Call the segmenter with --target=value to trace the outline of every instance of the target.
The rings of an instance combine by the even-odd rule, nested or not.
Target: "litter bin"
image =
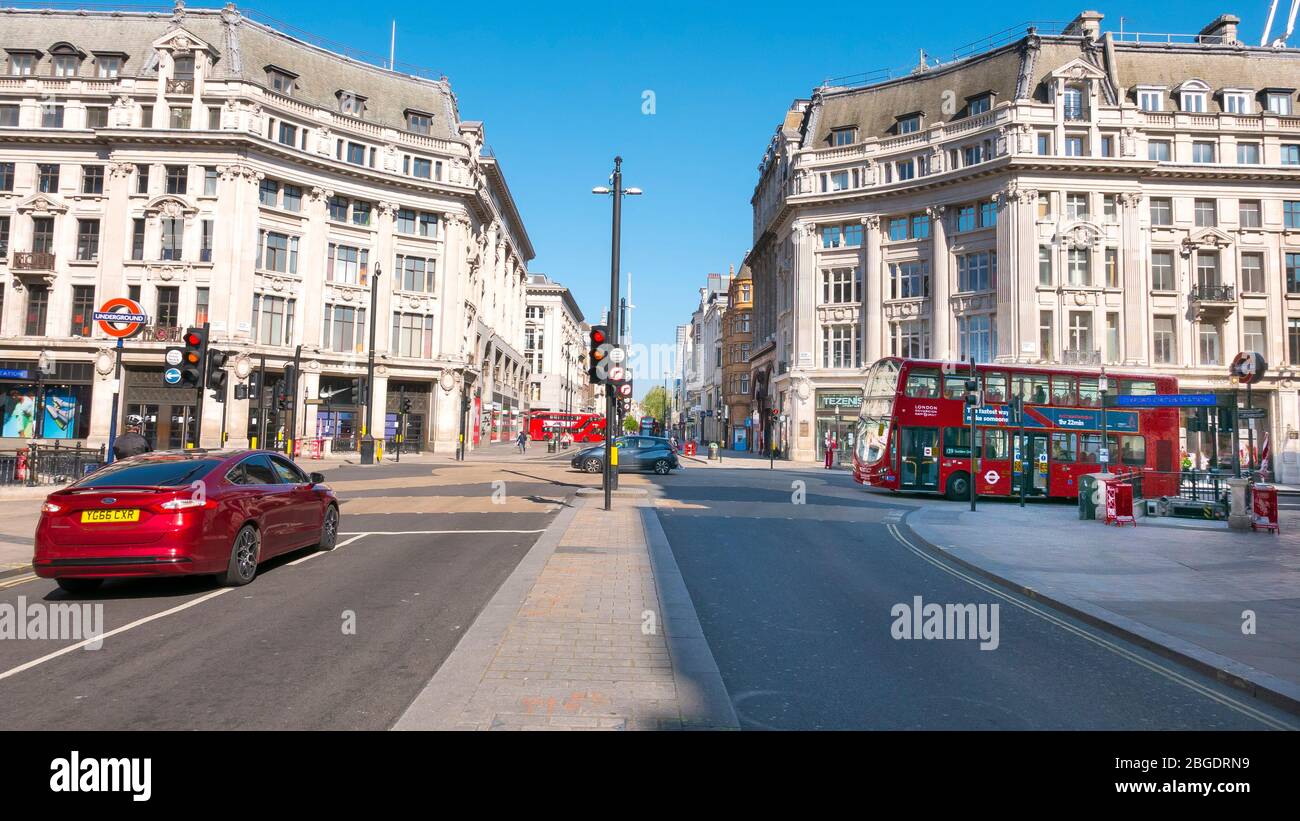
[[[717,460],[719,457],[719,445],[715,442],[710,442],[708,448],[709,460]]]
[[[1078,498],[1078,511],[1080,520],[1095,520],[1097,516],[1098,486],[1100,481],[1097,474],[1086,474],[1079,477]]]
[[[553,439],[547,439],[547,449],[548,453],[555,453],[557,450],[557,442]]]

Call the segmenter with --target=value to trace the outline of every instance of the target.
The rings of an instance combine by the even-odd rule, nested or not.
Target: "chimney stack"
[[[1240,18],[1232,14],[1222,14],[1199,32],[1199,42],[1206,44],[1234,44],[1238,42],[1237,32]]]
[[[1063,33],[1067,35],[1080,35],[1090,40],[1096,40],[1100,38],[1101,22],[1104,17],[1101,13],[1091,10],[1084,10],[1067,25]]]

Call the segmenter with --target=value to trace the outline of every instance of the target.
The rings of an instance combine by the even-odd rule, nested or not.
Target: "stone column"
[[[996,277],[994,326],[996,330],[996,348],[992,351],[994,362],[1014,362],[1019,360],[1024,322],[1023,313],[1032,307],[1032,299],[1022,299],[1020,276],[1022,269],[1018,253],[1022,233],[1019,223],[1021,208],[1018,201],[1021,193],[1012,182],[1007,188],[994,194],[994,206],[997,210],[996,243]]]
[[[1120,227],[1121,283],[1124,299],[1123,313],[1125,364],[1141,366],[1151,362],[1149,347],[1152,336],[1150,298],[1150,284],[1144,263],[1148,253],[1144,247],[1143,236],[1140,226],[1139,213],[1142,197],[1139,192],[1125,192],[1118,195]]]
[[[951,288],[949,263],[950,258],[944,218],[947,205],[928,206],[927,212],[931,220],[932,251],[931,256],[932,332],[933,352],[936,357],[947,360],[958,360],[959,350],[955,345],[952,330],[952,314],[949,302]]]
[[[872,215],[862,219],[866,233],[861,261],[865,291],[865,309],[862,316],[862,324],[864,360],[863,365],[873,363],[881,357],[888,348],[887,338],[888,328],[884,319],[883,300],[886,273],[882,263],[880,225],[880,216]]]

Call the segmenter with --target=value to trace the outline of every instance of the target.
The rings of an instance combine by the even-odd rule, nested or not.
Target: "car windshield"
[[[163,487],[184,486],[205,476],[223,460],[216,458],[201,459],[188,458],[184,459],[150,460],[139,462],[124,462],[105,467],[76,483],[73,487],[119,487],[126,486]]]

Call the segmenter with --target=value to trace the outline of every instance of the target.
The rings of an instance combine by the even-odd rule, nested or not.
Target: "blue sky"
[[[993,6],[938,0],[922,5],[836,3],[806,6],[760,2],[631,4],[568,2],[416,5],[375,0],[363,6],[325,0],[309,5],[282,0],[258,0],[254,9],[312,32],[380,55],[388,52],[390,19],[397,19],[397,59],[445,72],[458,96],[462,118],[483,120],[537,252],[531,270],[550,274],[572,288],[588,320],[597,320],[609,296],[609,200],[589,193],[592,186],[605,184],[615,153],[624,156],[625,184],[644,188],[645,196],[625,201],[622,267],[635,277],[633,328],[637,343],[672,343],[675,326],[687,320],[706,274],[739,264],[751,241],[751,198],[760,156],[788,105],[827,78],[915,64],[918,48],[943,59],[964,45],[1027,21],[1067,21],[1086,7],[1105,13],[1104,29],[1118,29],[1121,14],[1127,31],[1194,33],[1220,13],[1230,11],[1243,18],[1243,39],[1257,43],[1267,9],[1266,0],[1235,6],[1196,0],[1115,5],[1055,2]],[[641,113],[645,90],[655,92],[655,114]]]

